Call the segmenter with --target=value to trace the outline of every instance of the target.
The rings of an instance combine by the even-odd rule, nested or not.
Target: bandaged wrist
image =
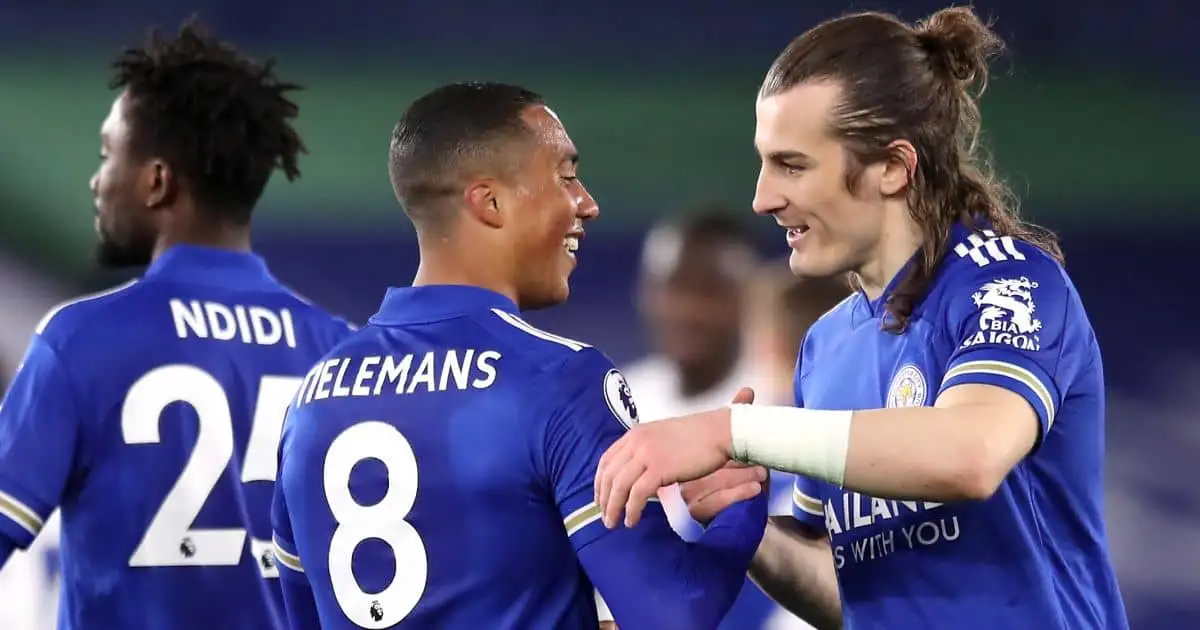
[[[811,410],[791,407],[730,404],[730,412],[733,458],[737,460],[823,480],[842,486],[844,481],[852,415],[852,411]]]

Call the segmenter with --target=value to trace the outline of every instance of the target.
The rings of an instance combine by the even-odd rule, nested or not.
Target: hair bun
[[[1003,41],[970,9],[965,7],[953,7],[939,10],[917,26],[916,33],[921,43],[939,66],[958,82],[972,83],[978,80],[986,80],[989,60],[1003,50]]]

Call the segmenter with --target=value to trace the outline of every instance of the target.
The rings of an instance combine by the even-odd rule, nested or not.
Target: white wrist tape
[[[731,432],[734,459],[778,470],[795,473],[823,480],[842,486],[844,481],[852,415],[853,411],[836,411],[814,410],[790,407],[735,404],[730,406]]]

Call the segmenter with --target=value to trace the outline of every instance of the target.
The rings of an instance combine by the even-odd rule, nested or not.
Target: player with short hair
[[[644,501],[661,485],[702,477],[734,459],[798,473],[795,518],[770,525],[751,575],[780,602],[823,627],[1020,628],[1128,628],[1128,624],[1109,555],[1103,518],[1104,384],[1098,343],[1077,292],[1065,272],[1054,235],[1020,222],[1004,190],[974,152],[980,126],[977,96],[1001,40],[969,9],[951,7],[914,26],[882,13],[856,14],[825,22],[792,41],[770,69],[758,95],[756,146],[763,160],[753,208],[787,229],[793,272],[806,277],[853,273],[860,291],[813,325],[802,347],[795,378],[796,408],[740,405],[635,427],[604,455],[596,484],[606,523],[637,522]],[[748,470],[730,467],[683,490],[689,497],[742,481]]]
[[[671,529],[659,504],[648,508],[643,528],[611,532],[601,525],[592,486],[599,455],[637,421],[637,408],[621,374],[603,353],[581,342],[540,330],[521,319],[520,311],[564,302],[585,222],[598,216],[598,206],[578,178],[576,149],[562,124],[539,95],[520,87],[494,82],[445,85],[414,101],[393,131],[389,165],[394,191],[417,230],[421,261],[412,288],[391,288],[370,323],[328,355],[307,377],[285,426],[273,519],[288,617],[294,628],[522,628],[594,629],[598,624],[593,586],[603,594],[622,629],[714,628],[734,600],[766,522],[766,501],[759,483],[747,484],[743,498],[758,496],[724,510],[697,544],[684,543]]]
[[[29,545],[53,510],[61,510],[63,578],[59,628],[92,630],[183,629],[260,630],[282,626],[281,612],[270,545],[269,508],[283,417],[305,371],[349,331],[348,326],[286,290],[250,250],[250,214],[276,168],[294,180],[303,143],[291,124],[298,110],[287,94],[298,86],[278,80],[270,64],[247,59],[191,21],[174,38],[155,32],[144,46],[128,48],[115,60],[112,87],[121,90],[101,128],[101,165],[90,181],[95,200],[100,263],[110,268],[150,264],[141,279],[54,308],[38,325],[22,365],[0,409],[0,564],[15,550]]]

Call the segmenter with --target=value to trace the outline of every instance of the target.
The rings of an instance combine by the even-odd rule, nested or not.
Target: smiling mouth
[[[564,237],[563,246],[567,253],[573,256],[578,251],[581,237],[579,234],[573,234]]]
[[[809,231],[810,227],[807,223],[800,223],[800,224],[789,226],[784,226],[786,231],[786,237],[789,241],[798,240]]]

